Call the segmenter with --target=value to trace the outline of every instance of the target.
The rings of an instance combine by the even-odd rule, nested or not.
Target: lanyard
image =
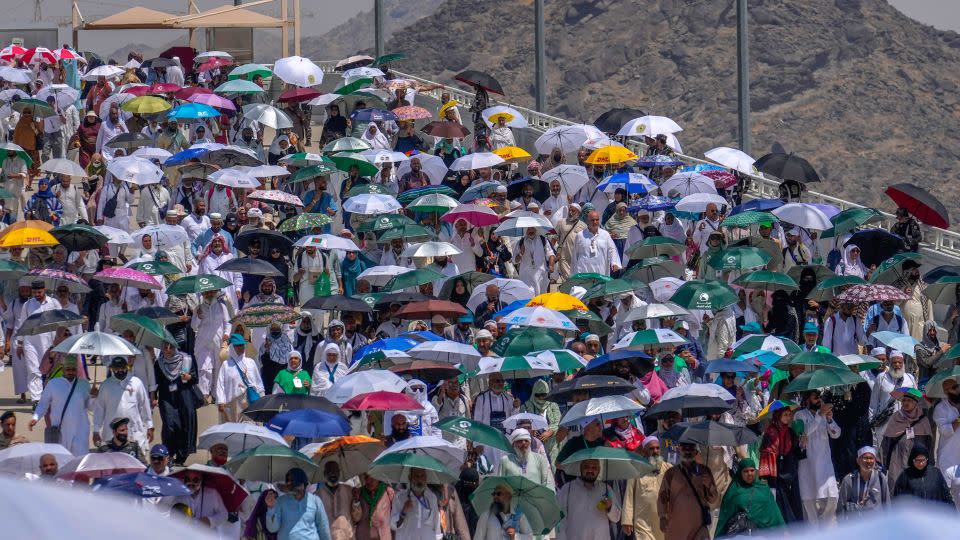
[[[335,381],[335,376],[338,366],[333,366],[335,367],[331,370],[327,362],[324,362],[324,367],[326,370],[328,374],[328,379],[330,383],[334,383]]]

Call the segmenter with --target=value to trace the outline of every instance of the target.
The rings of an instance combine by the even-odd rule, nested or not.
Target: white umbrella
[[[358,78],[363,78],[370,77],[368,78],[382,77],[385,75],[383,71],[377,68],[366,66],[354,68],[344,71],[342,74],[343,78],[348,80]]]
[[[298,247],[315,247],[319,249],[326,250],[360,251],[360,249],[352,240],[331,234],[322,234],[318,235],[307,236],[297,241],[294,245]]]
[[[391,279],[397,275],[410,271],[410,268],[392,265],[382,265],[369,268],[357,276],[358,280],[365,280],[373,287],[383,287]]]
[[[142,64],[138,61],[135,59],[130,59],[130,60],[122,66],[126,69],[136,69],[140,68]]]
[[[356,395],[378,391],[397,392],[403,392],[407,387],[407,383],[394,373],[384,370],[366,370],[349,374],[339,379],[323,395],[332,402],[341,405]]]
[[[14,88],[10,88],[5,90],[0,91],[0,102],[7,104],[11,103],[15,98],[22,99],[29,99],[30,95],[20,89]],[[4,111],[5,109],[9,115],[9,107],[5,104]]]
[[[162,148],[150,147],[140,147],[131,154],[131,156],[150,160],[151,159],[155,159],[162,162],[172,156],[172,153]]]
[[[648,284],[652,292],[654,299],[660,302],[666,302],[672,297],[684,282],[678,278],[670,277],[663,277]]]
[[[575,125],[560,126],[548,129],[535,142],[535,149],[542,154],[551,154],[556,147],[564,153],[574,152],[586,143],[607,138],[596,126],[585,124],[573,124]]]
[[[208,176],[208,180],[215,184],[221,185],[232,188],[249,188],[256,189],[260,187],[260,181],[247,171],[236,167],[232,167],[216,171]]]
[[[532,413],[519,413],[505,418],[502,424],[504,428],[511,431],[517,428],[518,423],[526,421],[531,423],[531,427],[535,430],[545,430],[549,427],[546,420],[543,415]]]
[[[36,94],[35,98],[45,102],[49,96],[53,96],[56,104],[60,109],[66,109],[76,101],[80,96],[80,92],[68,85],[64,84],[52,84],[43,88]]]
[[[101,356],[134,356],[142,353],[139,349],[130,344],[124,339],[109,333],[96,331],[71,336],[52,349],[53,351],[68,354],[78,354]]]
[[[129,93],[115,93],[104,100],[101,105],[100,112],[101,118],[106,118],[111,107],[115,104],[119,107],[123,104],[136,98],[136,95]],[[120,115],[125,119],[131,118],[133,114],[120,108],[119,111]]]
[[[707,205],[712,203],[716,205],[718,209],[728,204],[725,198],[715,194],[705,193],[696,193],[685,196],[677,203],[675,207],[678,211],[688,212],[705,212]]]
[[[668,390],[662,396],[661,401],[683,397],[688,397],[692,396],[699,397],[709,397],[718,398],[730,402],[736,399],[729,391],[718,385],[713,383],[693,383],[675,387]]]
[[[56,459],[58,464],[64,464],[74,457],[63,445],[34,442],[29,443],[17,444],[0,451],[0,474],[21,476],[27,473],[39,474],[39,457],[45,454],[52,454]]]
[[[429,241],[410,245],[402,252],[401,256],[414,258],[421,257],[453,256],[461,254],[463,252],[454,245],[447,242],[441,242]]]
[[[714,180],[702,174],[695,172],[684,172],[675,174],[661,184],[660,189],[661,193],[666,196],[670,196],[671,192],[675,191],[682,196],[698,193],[717,194]]]
[[[546,234],[553,229],[553,224],[545,216],[531,212],[523,211],[523,214],[508,218],[499,225],[495,231],[497,235],[504,236],[524,236],[528,228],[536,228],[540,234]]]
[[[530,307],[523,307],[512,312],[507,315],[500,321],[508,325],[529,326],[569,331],[575,331],[578,329],[575,323],[562,313],[551,309],[540,306],[534,306]]]
[[[771,211],[771,213],[778,217],[781,221],[807,229],[821,231],[829,229],[834,225],[823,211],[816,207],[805,203],[789,203]]]
[[[407,161],[411,158],[404,153],[381,149],[367,149],[358,153],[368,161],[373,164],[378,165],[389,162],[390,163],[397,163]]]
[[[668,117],[648,115],[633,119],[625,123],[617,133],[617,135],[624,136],[645,136],[653,138],[660,134],[676,133],[682,131],[682,128],[674,121]]]
[[[619,395],[608,396],[592,398],[578,403],[570,408],[561,420],[560,425],[564,427],[583,426],[595,420],[605,421],[628,416],[633,416],[642,411],[643,407],[633,400],[625,396]]]
[[[622,322],[629,322],[641,320],[689,315],[689,311],[682,307],[672,302],[659,303],[649,304],[631,309],[626,315]]]
[[[71,160],[63,158],[54,158],[41,163],[40,170],[54,174],[61,174],[73,177],[86,177],[87,173],[79,164]]]
[[[203,449],[208,449],[219,443],[227,444],[229,455],[234,455],[245,450],[259,446],[264,444],[290,446],[281,435],[263,426],[247,423],[239,423],[229,422],[215,425],[207,429],[200,435],[197,447]]]
[[[388,454],[407,453],[427,455],[439,461],[452,470],[459,470],[466,457],[466,451],[441,437],[433,435],[424,435],[409,438],[395,443],[381,453],[376,460]]]
[[[541,180],[549,184],[555,179],[559,181],[566,194],[573,196],[588,182],[589,178],[585,167],[579,165],[561,164],[549,170],[541,176]]]
[[[782,357],[787,356],[789,352],[786,345],[780,337],[768,335],[764,337],[759,350],[772,352]],[[752,337],[756,337],[756,334],[749,334],[744,336],[733,344],[731,348],[735,350],[741,346],[743,342]]]
[[[655,336],[655,343],[644,343],[643,346],[670,345],[677,345],[689,342],[671,329],[656,328],[658,329],[650,329]],[[614,350],[639,346],[632,343],[639,332],[647,332],[645,331],[634,331],[625,335],[610,348]]]
[[[738,149],[727,147],[718,147],[707,151],[704,156],[723,166],[748,174],[756,175],[759,172],[754,165],[755,161],[752,157]]]
[[[556,349],[554,350],[548,350],[532,355],[537,357],[541,360],[550,363],[555,372],[566,371],[567,367],[561,368],[561,366],[566,366],[571,360],[577,362],[581,368],[586,366],[588,362],[580,355],[568,349]]]
[[[446,176],[449,169],[440,157],[434,155],[422,153],[419,153],[412,156],[407,160],[402,160],[397,168],[397,175],[401,177],[411,171],[411,164],[412,160],[416,159],[420,162],[422,169],[427,175],[432,185],[439,185]]]
[[[165,224],[147,225],[131,234],[132,238],[142,238],[145,234],[154,238],[154,242],[161,247],[170,247],[181,246],[190,240],[183,227],[179,226]]]
[[[498,106],[489,107],[481,111],[481,116],[488,127],[493,127],[495,123],[491,121],[492,116],[504,114],[512,117],[506,123],[507,127],[522,129],[528,127],[528,122],[519,111],[507,106],[498,105]]]
[[[465,155],[457,159],[449,166],[450,170],[459,171],[472,170],[496,166],[505,163],[504,159],[497,155],[490,152],[478,152]]]
[[[21,85],[25,85],[30,83],[34,80],[34,75],[30,70],[13,68],[14,67],[2,66],[0,69],[0,79],[6,80],[6,81]]]
[[[492,285],[498,286],[499,292],[499,300],[505,306],[519,300],[529,300],[535,296],[532,288],[518,279],[498,278],[482,283],[482,286],[475,287],[465,307],[474,312],[479,305],[487,301],[486,292],[486,288]]]
[[[152,162],[143,158],[131,156],[124,156],[112,160],[107,165],[108,171],[121,180],[140,186],[152,184],[158,184],[162,178],[163,174],[162,170]]]
[[[110,65],[101,65],[86,72],[81,78],[85,81],[96,81],[97,78],[102,76],[108,79],[122,75],[125,71],[124,69],[118,66]]]
[[[242,106],[243,118],[247,120],[268,126],[275,129],[284,129],[293,127],[292,121],[286,113],[269,104],[250,104]]]
[[[212,58],[222,58],[230,60],[233,60],[233,57],[230,53],[222,51],[217,50],[213,51],[207,51],[199,54],[194,57],[194,63],[203,63],[199,61],[206,60]]]
[[[121,245],[131,244],[134,242],[132,237],[127,231],[109,226],[103,225],[93,227],[108,237],[108,244]]]
[[[384,194],[360,194],[349,198],[343,202],[343,209],[348,212],[367,215],[375,215],[394,212],[401,209],[402,205],[393,196]]]
[[[273,67],[273,74],[288,84],[303,87],[308,87],[321,84],[323,77],[322,69],[310,60],[306,58],[298,56],[292,56],[277,60]]]
[[[462,364],[469,371],[476,369],[481,355],[474,346],[448,340],[441,341],[427,341],[419,344],[405,352],[408,356],[415,359],[436,361],[452,364]]]
[[[261,165],[254,167],[245,167],[244,169],[251,175],[257,178],[265,178],[290,175],[290,171],[284,167],[277,165]]]
[[[665,134],[666,140],[665,144],[677,153],[682,153],[683,151],[679,141],[675,134],[671,133]]]

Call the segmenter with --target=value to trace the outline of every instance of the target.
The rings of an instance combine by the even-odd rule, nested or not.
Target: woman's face
[[[458,294],[463,294],[467,291],[466,290],[464,283],[461,281],[457,281],[455,285],[455,292]]]
[[[793,410],[786,410],[780,417],[780,421],[782,425],[789,425],[793,422],[794,414]]]
[[[301,364],[301,360],[298,356],[294,356],[289,359],[289,367],[293,370],[298,370]]]
[[[917,406],[917,402],[911,398],[905,398],[901,400],[901,406],[905,412],[909,413],[915,410]]]
[[[152,237],[148,235],[144,235],[142,238],[142,244],[144,249],[148,250],[152,249]]]
[[[753,484],[756,478],[756,468],[752,467],[745,467],[740,471],[740,475],[743,482],[749,485]]]
[[[856,248],[855,248],[850,251],[850,256],[852,261],[856,261],[859,260],[860,250]]]

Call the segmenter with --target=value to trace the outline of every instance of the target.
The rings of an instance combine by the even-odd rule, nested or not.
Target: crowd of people
[[[908,496],[960,508],[960,280],[949,266],[921,274],[923,229],[910,208],[899,207],[891,231],[872,226],[883,217],[875,209],[838,209],[804,202],[804,180],[784,177],[780,199],[746,199],[754,159],[695,163],[680,155],[675,130],[661,117],[552,128],[532,141],[520,111],[490,102],[490,84],[473,80],[474,101],[458,104],[443,87],[415,82],[389,71],[398,56],[351,58],[337,66],[344,79],[329,95],[317,90],[324,73],[307,59],[237,66],[225,52],[205,52],[186,65],[177,57],[104,62],[72,51],[11,47],[0,51],[3,224],[0,234],[0,303],[4,345],[19,407],[0,415],[0,472],[21,478],[111,489],[119,474],[144,474],[177,480],[140,494],[144,505],[232,539],[608,539],[683,540],[751,534],[780,535],[802,522],[821,527],[882,512]],[[220,423],[203,430],[197,412],[214,407]],[[428,110],[419,96],[439,94],[440,109]]]

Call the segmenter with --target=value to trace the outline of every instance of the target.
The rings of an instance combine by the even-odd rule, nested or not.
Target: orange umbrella
[[[499,156],[506,161],[519,161],[533,157],[528,152],[521,148],[514,146],[508,146],[493,150],[493,153]]]
[[[312,458],[323,469],[328,462],[336,462],[339,466],[342,479],[347,479],[365,472],[370,468],[372,462],[385,448],[384,443],[377,439],[367,436],[343,436],[337,438],[318,449]]]

